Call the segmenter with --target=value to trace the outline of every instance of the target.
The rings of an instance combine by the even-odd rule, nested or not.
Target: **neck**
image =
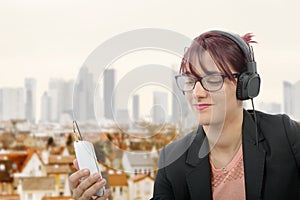
[[[230,153],[228,154],[234,153],[239,146],[240,146],[242,139],[242,129],[243,115],[243,111],[241,108],[241,112],[237,112],[234,116],[230,117],[226,117],[224,123],[220,124],[205,126],[203,128],[206,134],[212,154],[218,154],[220,153],[223,154]]]

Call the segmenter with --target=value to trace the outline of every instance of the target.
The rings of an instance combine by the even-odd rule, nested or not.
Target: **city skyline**
[[[0,64],[1,68],[0,81],[0,87],[22,87],[26,76],[37,80],[36,96],[40,97],[48,86],[48,80],[52,77],[62,77],[67,80],[76,79],[81,67],[84,62],[95,49],[104,42],[121,33],[141,28],[152,27],[171,30],[185,35],[191,39],[208,30],[217,29],[233,31],[241,35],[250,32],[254,34],[254,40],[259,43],[253,45],[258,71],[262,78],[261,92],[255,100],[257,106],[262,101],[284,104],[282,81],[287,80],[294,84],[299,78],[299,71],[300,61],[298,57],[300,50],[300,39],[295,36],[300,34],[300,27],[294,24],[294,19],[300,18],[300,13],[296,10],[300,7],[300,2],[296,0],[268,0],[264,1],[254,0],[242,4],[237,0],[204,2],[193,0],[187,2],[179,1],[146,1],[128,0],[117,2],[118,6],[109,2],[93,1],[88,4],[83,0],[73,1],[67,0],[63,2],[49,1],[42,3],[32,0],[24,2],[20,1],[0,1],[0,19],[2,36],[0,40]],[[137,67],[144,63],[145,57],[137,57],[133,62]],[[152,57],[152,63],[162,62],[156,57]],[[168,15],[165,8],[171,5],[172,9],[168,9]],[[250,11],[248,15],[244,13],[246,9]],[[205,8],[199,12],[200,6]],[[255,10],[255,15],[250,13]],[[253,10],[249,10],[250,4]]]
[[[35,88],[38,84],[35,79],[29,78],[25,78],[24,83],[24,88],[20,87],[16,88],[12,87],[0,87],[0,120],[7,120],[15,118],[26,119],[31,122],[35,121],[36,123],[43,122],[59,122],[60,114],[68,114],[71,120],[72,116],[72,107],[70,103],[73,97],[72,93],[74,85],[74,80],[65,80],[62,78],[50,78],[49,83],[48,90],[44,91],[41,97],[35,96]],[[284,88],[282,92],[285,97],[284,103],[282,104],[275,102],[267,102],[261,101],[255,105],[256,109],[271,113],[272,114],[281,113],[285,113],[298,120],[300,119],[300,110],[297,103],[300,98],[297,92],[300,88],[300,79],[295,84],[285,81],[282,82]],[[163,121],[176,121],[176,117],[173,115],[179,115],[179,111],[176,107],[176,98],[169,96],[167,92],[159,91],[152,91],[152,97],[153,97],[151,113],[147,113],[150,118],[151,116],[154,123],[158,123],[163,119]],[[111,102],[104,103],[101,111],[99,117],[115,120],[121,122],[125,122],[122,116],[131,117],[136,121],[142,114],[141,109],[140,95],[134,94],[130,97],[132,104],[125,108],[119,108],[112,113],[108,116],[105,115],[105,105]],[[1,107],[1,102],[5,105],[19,105],[13,108],[6,107],[6,108]],[[88,119],[89,117],[85,109],[86,116],[80,119]],[[86,72],[87,79],[94,79]],[[37,99],[41,99],[40,105],[35,103]],[[110,70],[109,77],[116,73]],[[110,80],[108,85],[114,85],[114,83]],[[51,106],[48,105],[51,100],[52,102]],[[103,91],[103,95],[108,94]],[[58,97],[63,97],[60,101]],[[172,85],[174,90],[176,86]],[[89,112],[94,113],[91,109]],[[85,83],[85,85],[89,85],[89,83]],[[15,98],[15,102],[11,100]],[[85,101],[81,100],[82,104]],[[250,108],[248,104],[246,107]],[[84,95],[83,92],[80,96]],[[82,81],[80,84],[84,84]],[[37,109],[39,107],[42,109]]]

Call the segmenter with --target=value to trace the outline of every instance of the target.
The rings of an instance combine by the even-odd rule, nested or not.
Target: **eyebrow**
[[[209,71],[207,70],[205,75],[219,74],[222,74],[218,71]],[[183,71],[183,75],[191,75],[195,76],[195,74],[189,71],[185,71],[184,73]],[[196,76],[198,76],[197,74]]]

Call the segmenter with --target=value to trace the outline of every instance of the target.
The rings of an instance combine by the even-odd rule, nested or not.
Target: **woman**
[[[168,199],[185,200],[189,199],[196,200],[206,200],[212,199],[216,200],[269,199],[299,199],[300,129],[298,124],[285,115],[270,115],[260,112],[247,111],[243,109],[243,100],[252,99],[258,95],[260,80],[259,76],[256,72],[256,67],[252,50],[250,46],[252,35],[248,34],[242,37],[222,31],[209,31],[194,39],[192,44],[185,54],[181,64],[180,74],[175,78],[179,89],[183,91],[193,110],[199,123],[198,129],[193,132],[163,148],[160,154],[159,167],[155,182],[153,200]]]

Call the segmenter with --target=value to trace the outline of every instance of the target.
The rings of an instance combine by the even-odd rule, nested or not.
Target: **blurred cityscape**
[[[0,88],[0,199],[21,200],[29,200],[72,199],[72,195],[69,189],[68,176],[75,171],[73,164],[75,157],[73,145],[72,121],[75,117],[79,124],[84,139],[93,143],[103,176],[108,180],[107,188],[111,188],[112,194],[110,199],[119,200],[133,199],[137,200],[150,199],[153,191],[153,186],[157,168],[157,160],[161,148],[195,128],[195,124],[189,124],[192,118],[189,114],[188,105],[181,101],[182,93],[177,91],[173,82],[167,87],[171,91],[153,91],[152,96],[146,97],[151,100],[148,106],[152,111],[147,115],[142,115],[142,109],[140,95],[136,93],[131,94],[126,101],[131,102],[129,108],[119,107],[117,96],[113,94],[115,87],[115,73],[113,69],[105,71],[99,90],[99,94],[96,99],[99,105],[95,105],[95,99],[86,97],[94,97],[95,77],[83,66],[77,81],[72,80],[54,79],[49,80],[48,90],[40,97],[40,105],[37,105],[37,97],[36,93],[37,81],[31,78],[25,79],[23,88]],[[274,102],[263,102],[257,105],[257,109],[271,113],[285,113],[300,122],[300,81],[293,84],[286,81],[283,84],[284,106]],[[37,109],[40,113],[37,119]]]

